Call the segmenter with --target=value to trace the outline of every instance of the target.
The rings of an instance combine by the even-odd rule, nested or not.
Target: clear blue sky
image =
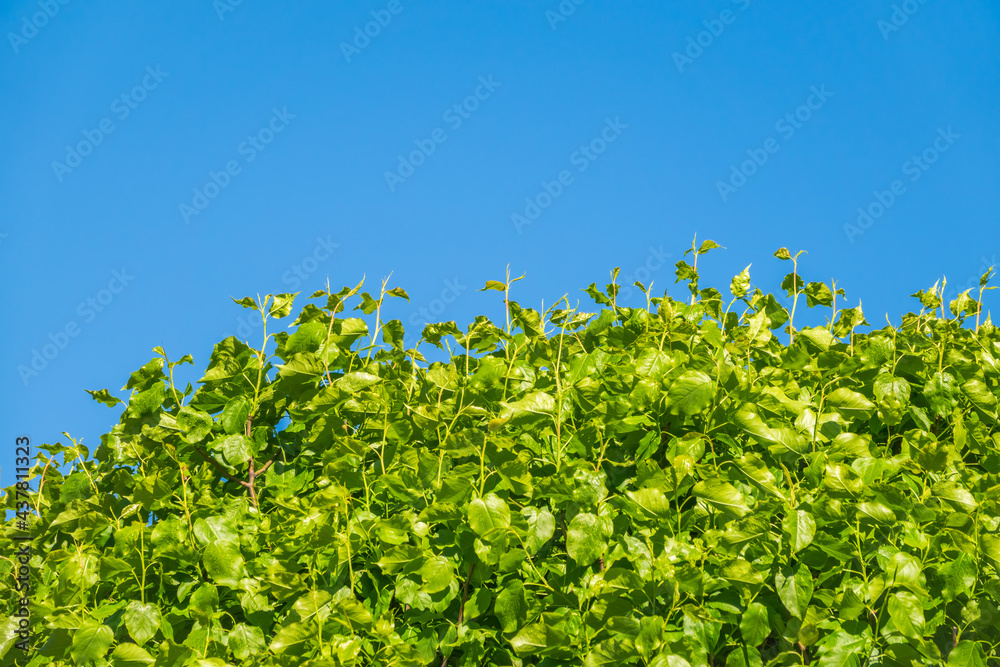
[[[951,285],[969,283],[1000,253],[997,213],[1000,202],[1000,4],[979,0],[954,5],[938,0],[877,1],[809,6],[789,0],[715,0],[692,3],[524,2],[434,3],[422,0],[271,4],[248,0],[184,0],[167,4],[69,0],[4,2],[0,66],[3,150],[0,162],[0,254],[6,301],[0,339],[2,485],[11,484],[15,435],[51,443],[66,430],[94,449],[119,414],[91,400],[83,389],[119,389],[159,345],[174,359],[191,352],[200,372],[215,342],[237,330],[243,311],[230,296],[316,289],[328,278],[334,287],[353,285],[365,274],[372,289],[388,274],[412,296],[388,312],[415,332],[422,328],[421,310],[464,327],[477,313],[503,319],[497,292],[476,292],[486,280],[527,273],[513,297],[527,307],[549,305],[565,294],[591,308],[580,287],[606,282],[610,268],[655,281],[654,290],[681,296],[672,268],[695,234],[727,246],[702,260],[703,284],[724,288],[747,263],[756,285],[774,291],[788,266],[770,256],[778,246],[808,250],[802,270],[807,280],[836,280],[876,327],[919,306],[908,295],[946,275]],[[36,375],[21,374],[53,339],[64,344]],[[859,206],[874,216],[858,227]]]

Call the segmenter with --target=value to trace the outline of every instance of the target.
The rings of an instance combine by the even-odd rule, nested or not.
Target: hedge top
[[[265,327],[260,349],[230,337],[217,344],[196,390],[174,385],[177,364],[163,352],[129,377],[130,400],[94,455],[81,443],[46,445],[31,471],[36,513],[3,529],[0,594],[13,603],[0,629],[0,653],[9,665],[18,654],[15,538],[25,526],[32,537],[28,596],[35,637],[21,664],[181,665],[633,665],[681,667],[772,665],[997,665],[1000,642],[1000,333],[979,311],[991,272],[983,276],[978,296],[965,292],[945,307],[938,285],[916,294],[923,308],[896,327],[854,334],[865,321],[860,307],[837,309],[844,290],[800,278],[797,253],[775,252],[793,268],[782,283],[792,308],[751,285],[749,266],[730,283],[731,299],[698,284],[698,258],[719,245],[707,240],[677,264],[677,279],[689,285],[690,300],[646,294],[646,308],[618,306],[619,285],[585,288],[601,312],[580,313],[564,299],[543,314],[510,300],[513,280],[489,281],[483,289],[503,292],[506,322],[498,327],[481,315],[463,331],[453,321],[427,325],[421,339],[450,353],[448,361],[428,363],[417,349],[404,349],[402,323],[381,317],[390,297],[409,298],[384,280],[377,298],[357,287],[315,292],[286,332],[268,333],[268,322],[291,316],[295,294],[236,301],[262,315]],[[830,308],[826,326],[794,327],[800,296],[808,308]],[[340,315],[351,298],[366,317]],[[93,397],[112,406],[121,401],[102,389]],[[4,506],[16,510],[16,493],[9,489]]]

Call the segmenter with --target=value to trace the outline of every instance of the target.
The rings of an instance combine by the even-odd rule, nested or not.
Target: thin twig
[[[45,474],[49,466],[53,462],[50,458],[46,463],[41,473],[40,478],[38,490],[37,494],[36,511],[40,513],[41,504],[43,500],[43,496],[42,493],[44,485],[45,479]]]
[[[255,476],[258,477],[264,474],[267,469],[273,464],[277,457],[276,453],[275,456],[264,465],[261,469],[257,471]]]
[[[240,482],[239,483],[244,486],[248,486],[247,482],[234,478],[232,473],[228,471],[220,464],[200,447],[196,447],[196,450],[228,480]]]
[[[459,610],[457,625],[460,627],[463,622],[464,616],[464,607],[467,601],[469,584],[475,567],[475,563],[470,565],[470,566],[468,575],[463,585],[463,591],[461,604]],[[449,656],[444,656],[441,667],[447,667]]]
[[[255,465],[253,457],[252,455],[249,460],[249,479],[246,485],[249,490],[250,496],[255,509],[259,509],[254,484],[255,476]]]

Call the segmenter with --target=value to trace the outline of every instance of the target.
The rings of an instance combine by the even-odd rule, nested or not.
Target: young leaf
[[[298,292],[292,294],[285,293],[274,295],[274,300],[269,313],[271,317],[278,318],[282,318],[290,314],[294,300]]]
[[[256,311],[260,312],[260,307],[257,302],[253,297],[248,296],[240,299],[232,298],[235,303],[240,305],[245,308],[250,308]]]
[[[751,265],[748,265],[743,271],[732,279],[730,286],[731,294],[736,298],[741,298],[745,296],[749,290],[750,284],[750,278],[749,269]]]
[[[710,250],[718,248],[722,248],[723,247],[712,240],[705,240],[698,249],[697,254],[699,255],[704,254]]]
[[[113,407],[118,404],[122,403],[121,399],[111,395],[107,389],[103,389],[94,391],[90,390],[84,390],[91,395],[94,400],[103,403],[109,407]]]

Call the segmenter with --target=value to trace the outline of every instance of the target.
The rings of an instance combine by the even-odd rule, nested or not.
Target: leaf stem
[[[464,583],[461,603],[458,614],[457,626],[461,627],[464,617],[464,607],[467,600],[469,583],[475,567],[475,563],[470,565],[470,566],[468,575]],[[442,660],[441,667],[447,667],[449,656],[445,655]]]

